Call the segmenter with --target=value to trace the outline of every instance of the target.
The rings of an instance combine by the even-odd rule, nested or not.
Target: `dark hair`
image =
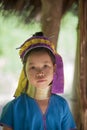
[[[33,36],[44,36],[43,32],[35,32],[37,33],[33,34]]]

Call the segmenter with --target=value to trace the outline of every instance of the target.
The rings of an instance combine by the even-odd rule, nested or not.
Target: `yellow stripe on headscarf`
[[[27,48],[31,46],[32,45],[34,45],[40,43],[44,43],[44,45],[49,45],[50,47],[53,51],[55,54],[55,49],[53,43],[50,43],[52,42],[47,39],[45,39],[41,38],[43,39],[39,38],[34,38],[29,41],[25,42],[25,44],[24,44],[20,47],[19,54],[21,56],[23,52],[27,50]]]
[[[20,96],[22,92],[24,92],[26,88],[25,88],[27,84],[27,79],[24,72],[24,69],[22,69],[22,71],[20,75],[18,85],[14,95],[16,97]]]

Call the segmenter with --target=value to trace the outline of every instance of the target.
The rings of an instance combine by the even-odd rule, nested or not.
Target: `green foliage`
[[[14,71],[18,68],[20,60],[17,58],[19,58],[18,54],[18,50],[15,49],[20,46],[25,40],[31,36],[34,32],[39,31],[40,31],[40,23],[36,23],[32,21],[31,24],[25,24],[22,16],[19,16],[17,13],[13,12],[3,11],[3,8],[0,12],[0,57],[6,59],[6,65],[4,69],[3,67],[4,71],[6,68],[6,71],[10,69],[10,70]]]

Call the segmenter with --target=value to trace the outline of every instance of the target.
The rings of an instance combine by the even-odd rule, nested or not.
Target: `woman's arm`
[[[3,130],[14,130],[12,128],[6,127],[4,125]]]

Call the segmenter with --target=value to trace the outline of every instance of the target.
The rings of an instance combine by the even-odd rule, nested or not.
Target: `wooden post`
[[[87,0],[79,0],[79,45],[80,43],[79,47],[80,45],[79,52],[80,56],[78,57],[80,58],[79,61],[80,69],[79,82],[80,80],[79,89],[80,104],[81,108],[81,130],[87,130]]]

